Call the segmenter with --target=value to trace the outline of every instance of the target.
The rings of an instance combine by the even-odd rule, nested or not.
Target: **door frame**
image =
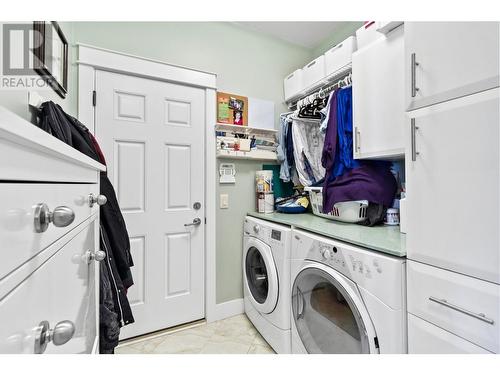
[[[216,302],[216,176],[216,149],[215,136],[211,136],[216,122],[216,84],[217,74],[166,63],[164,62],[89,45],[76,43],[78,58],[76,62],[78,69],[78,119],[89,128],[90,132],[95,133],[95,116],[94,93],[96,82],[96,70],[106,71],[171,83],[205,89],[205,171],[204,175],[205,185],[205,236],[204,240],[205,250],[205,318],[208,322],[221,319]]]

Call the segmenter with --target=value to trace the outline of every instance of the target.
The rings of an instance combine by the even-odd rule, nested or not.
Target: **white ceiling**
[[[323,41],[332,36],[335,32],[340,30],[353,22],[234,22],[238,25],[247,29],[270,35],[305,48],[313,49],[320,45]]]

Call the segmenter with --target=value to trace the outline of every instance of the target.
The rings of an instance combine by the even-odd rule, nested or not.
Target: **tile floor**
[[[270,354],[275,352],[272,349],[257,331],[244,314],[215,322],[209,324],[205,323],[184,329],[166,333],[150,338],[144,338],[125,342],[117,347],[115,351],[116,354],[233,354]]]

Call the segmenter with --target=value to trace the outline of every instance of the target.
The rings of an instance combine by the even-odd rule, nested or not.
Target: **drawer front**
[[[499,337],[500,331],[499,327],[500,315],[500,285],[495,284],[412,261],[408,261],[407,266],[408,273],[407,277],[408,293],[408,312],[419,317],[490,351],[495,352],[500,352]]]
[[[490,354],[492,353],[459,337],[438,327],[408,313],[408,354]]]
[[[75,235],[70,241],[28,278],[0,300],[0,321],[8,324],[0,324],[0,353],[35,353],[36,330],[41,321],[47,321],[52,329],[58,323],[65,320],[71,321],[75,327],[75,332],[73,336],[66,344],[57,346],[49,342],[44,353],[90,353],[95,343],[97,330],[96,301],[96,262],[92,261],[88,264],[84,256],[87,251],[95,251],[98,232],[98,222],[94,220]]]
[[[0,249],[2,262],[0,262],[0,280],[12,271],[36,255],[42,250],[80,224],[93,213],[98,211],[98,204],[90,208],[88,198],[91,193],[98,195],[98,184],[41,184],[23,183],[19,184],[3,183],[0,186],[0,194],[4,202],[0,211]],[[51,211],[60,206],[67,206],[75,213],[75,220],[70,224],[63,227],[56,227],[53,223],[49,224],[45,232],[35,233],[35,213],[36,205],[44,202]]]

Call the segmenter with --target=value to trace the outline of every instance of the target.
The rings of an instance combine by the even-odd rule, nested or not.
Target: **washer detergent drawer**
[[[419,318],[408,313],[408,354],[492,354],[480,347]]]
[[[0,195],[3,199],[3,203],[0,209],[0,259],[0,280],[24,263],[35,256],[41,251],[74,228],[97,211],[99,206],[95,204],[90,208],[89,199],[90,194],[98,195],[98,184],[69,184],[1,183],[0,188]],[[55,214],[52,223],[42,219],[37,221],[36,216],[39,204],[45,204],[44,208]],[[73,212],[75,220],[71,221],[69,217]],[[64,205],[69,209],[60,209]]]
[[[72,238],[30,276],[6,294],[0,296],[0,337],[0,353],[54,353],[58,354],[69,353],[91,353],[95,345],[96,337],[96,292],[94,288],[96,278],[97,262],[86,260],[87,251],[95,251],[96,241],[95,237],[98,233],[98,224],[95,219],[82,229],[78,228],[67,236]],[[41,332],[43,326],[45,321],[45,328],[56,329],[60,336],[45,344]],[[6,279],[16,277],[15,273]],[[70,334],[74,327],[74,334]]]
[[[500,285],[488,282],[412,261],[408,261],[408,275],[407,279],[408,287],[408,312],[450,332],[485,349],[496,353],[500,352],[499,338],[500,340]]]

